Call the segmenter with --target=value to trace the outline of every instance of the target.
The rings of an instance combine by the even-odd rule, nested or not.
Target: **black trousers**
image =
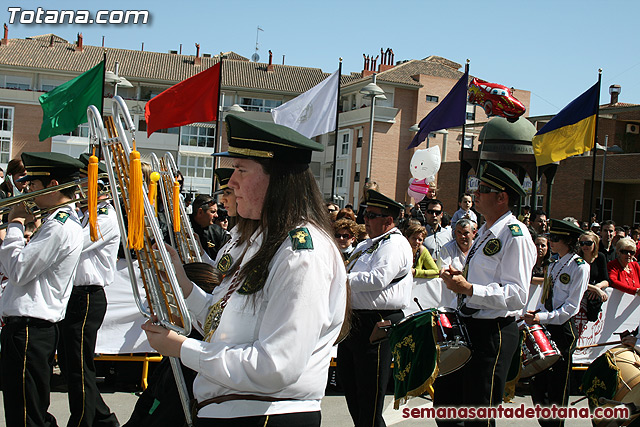
[[[279,414],[248,417],[244,417],[228,419],[196,418],[195,423],[195,427],[320,427],[321,423],[321,414],[318,410],[317,412],[307,412],[284,414]]]
[[[384,407],[384,399],[390,375],[392,357],[388,340],[374,345],[369,344],[369,338],[376,323],[384,318],[391,318],[395,321],[402,319],[402,310],[353,310],[352,328],[349,336],[339,344],[338,351],[337,370],[338,380],[343,389],[350,414],[356,427],[386,427],[382,414]]]
[[[515,318],[484,319],[464,318],[472,347],[472,358],[464,367],[455,372],[437,379],[434,384],[434,407],[454,406],[481,407],[498,406],[502,402],[506,380],[511,361],[518,345],[519,333]],[[436,419],[438,426],[462,425],[467,426],[494,426],[496,421],[492,419],[480,420],[452,420]]]
[[[563,357],[549,368],[533,376],[531,382],[531,392],[533,403],[543,406],[550,406],[554,404],[559,407],[568,405],[570,386],[571,364],[571,358],[577,344],[578,333],[572,318],[562,325],[545,325],[553,340],[561,353]],[[560,426],[564,426],[564,419],[538,419],[539,424],[544,427]]]
[[[101,286],[74,286],[69,301],[65,317],[59,324],[60,336],[58,347],[58,355],[60,368],[67,381],[70,417],[67,425],[75,427],[95,427],[102,426],[109,427],[119,425],[116,417],[102,399],[96,383],[96,374],[94,360],[94,356],[98,330],[102,324],[106,311],[106,298],[104,290]]]
[[[38,319],[30,318],[8,318],[0,334],[0,374],[2,378],[2,388],[6,426],[39,426],[53,427],[57,426],[55,418],[48,411],[50,400],[50,383],[58,333],[57,326],[53,323]]]

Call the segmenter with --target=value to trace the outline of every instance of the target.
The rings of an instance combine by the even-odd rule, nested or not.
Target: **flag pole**
[[[103,119],[104,117],[104,94],[105,90],[106,68],[106,54],[107,50],[103,48],[103,68],[101,89],[101,93],[100,100],[101,98],[100,113]],[[95,154],[99,159],[103,159],[101,147],[99,142],[93,147],[89,143],[89,155],[92,155],[93,150],[95,147]]]
[[[336,164],[337,160],[338,140],[339,121],[340,105],[340,88],[341,76],[342,62],[343,58],[341,57],[339,58],[338,81],[337,100],[336,107],[336,119],[335,123],[334,144],[333,167],[332,179],[331,188],[331,202],[335,204],[337,198],[335,185],[336,183],[336,170],[337,172]]]
[[[591,183],[589,197],[589,208],[588,217],[590,221],[593,210],[595,181],[596,155],[597,151],[598,133],[599,111],[599,101],[601,86],[601,81],[602,69],[598,69],[598,87],[597,91],[598,95],[596,98],[596,118],[595,127],[594,142],[592,150],[592,155],[593,159],[592,164],[592,168]],[[604,200],[600,200],[601,205]],[[601,222],[604,218],[600,218]]]
[[[465,133],[466,123],[466,103],[465,101],[464,110],[464,115],[465,119],[462,125],[461,143],[460,162],[459,185],[458,199],[459,201],[466,188],[466,179],[464,171],[464,163],[465,143],[465,139],[466,131]],[[465,73],[468,77],[470,59],[467,59],[465,66]],[[467,84],[469,82],[464,82]]]
[[[216,153],[222,149],[221,144],[221,124],[222,112],[224,107],[222,102],[223,96],[221,84],[222,84],[223,66],[223,52],[220,52],[220,65],[218,87],[218,103],[216,119],[216,129],[215,134],[214,153]],[[215,190],[215,171],[218,165],[219,157],[216,157],[213,162],[211,189],[211,194],[213,194]]]

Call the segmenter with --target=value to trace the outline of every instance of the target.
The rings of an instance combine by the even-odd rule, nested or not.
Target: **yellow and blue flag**
[[[569,104],[563,109],[541,129],[537,132],[532,141],[534,154],[536,159],[536,165],[540,166],[560,161],[569,157],[589,151],[593,148],[595,140],[596,124],[598,115],[600,83],[598,82]]]

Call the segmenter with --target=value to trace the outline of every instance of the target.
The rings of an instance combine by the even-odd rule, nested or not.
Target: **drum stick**
[[[570,403],[571,405],[571,406],[575,405],[580,402],[588,398],[588,396],[584,396],[577,400]]]
[[[414,301],[417,305],[419,307],[420,311],[424,311],[422,307],[419,302],[419,301],[417,297],[414,297]]]
[[[588,345],[584,346],[576,347],[576,350],[582,350],[584,349],[597,347],[611,345],[621,344],[623,342],[621,341],[611,341],[613,342],[608,342],[596,344]]]

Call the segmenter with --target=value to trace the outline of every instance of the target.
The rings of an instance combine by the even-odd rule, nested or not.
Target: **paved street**
[[[323,399],[322,407],[323,427],[353,427],[349,416],[344,397],[340,395],[329,395]],[[133,409],[137,398],[134,393],[124,392],[103,393],[104,400],[117,415],[121,423],[126,422]],[[435,421],[427,419],[403,419],[403,410],[393,410],[392,396],[387,395],[384,416],[388,426],[435,426]],[[60,426],[65,426],[69,413],[66,393],[54,392],[52,396],[50,411],[55,415]],[[531,427],[539,425],[536,420],[513,420],[499,419],[496,424],[500,427]],[[409,401],[408,408],[423,407],[431,407],[431,402],[421,398],[416,398]],[[569,420],[565,425],[569,427],[587,427],[592,424],[587,420]],[[531,407],[531,400],[529,396],[517,396],[514,403],[507,405],[517,407],[523,403]],[[586,407],[586,401],[581,401],[576,407]],[[0,427],[6,426],[3,416],[0,422]],[[572,396],[571,401],[576,401],[579,397]]]

